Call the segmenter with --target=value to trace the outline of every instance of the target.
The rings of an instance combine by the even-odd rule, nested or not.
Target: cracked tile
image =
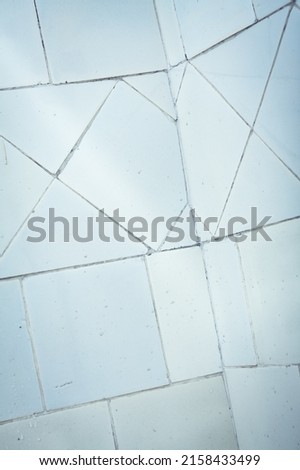
[[[183,78],[187,65],[187,63],[183,63],[173,68],[168,72],[169,74],[170,84],[173,95],[175,101],[177,101],[178,96],[179,92],[182,82]]]
[[[0,88],[30,85],[48,81],[48,75],[35,11],[34,4],[31,0],[3,0],[1,4],[0,29],[0,39],[1,43],[0,56],[0,65],[1,71],[0,84]]]
[[[171,380],[176,381],[215,373],[221,371],[221,362],[218,347],[218,342],[210,302],[201,251],[199,247],[194,247],[186,249],[154,254],[148,258],[149,269],[160,328]]]
[[[240,449],[293,449],[300,449],[300,407],[298,398],[300,393],[300,380],[297,367],[267,367],[269,368],[233,369],[226,371],[229,390],[231,397],[233,413],[238,434]]]
[[[0,420],[3,421],[28,415],[42,411],[42,405],[31,346],[30,339],[27,330],[23,301],[19,281],[6,281],[0,283],[0,295],[1,299],[0,310],[1,321],[0,334],[0,354],[1,360],[0,373],[1,398],[0,403]]]
[[[197,214],[203,221],[208,217],[218,217],[221,212],[241,157],[249,132],[249,128],[193,67],[188,65],[177,103],[184,158],[186,166],[188,183],[190,191],[192,205],[195,209]]]
[[[160,390],[151,391],[128,397],[120,398],[112,401],[112,408],[117,435],[120,448],[125,449],[236,449],[237,447],[230,415],[224,385],[221,377],[214,377],[187,384],[180,384]]]
[[[141,259],[129,260],[41,275],[25,279],[24,287],[35,346],[39,360],[40,371],[47,408],[51,409],[63,407],[159,386],[167,383],[166,371],[144,263]]]
[[[287,0],[252,0],[255,10],[256,14],[259,19],[264,17],[265,16],[270,14],[275,11],[279,8],[289,3]]]
[[[90,449],[114,449],[114,445],[113,440],[108,409],[106,403],[97,403],[91,405],[57,412],[20,421],[0,426],[0,433],[1,449],[10,450],[55,450],[59,449],[63,450]]]
[[[59,82],[84,80],[88,79],[108,77],[152,71],[166,68],[166,63],[153,3],[146,0],[131,0],[123,3],[118,0],[105,0],[90,3],[88,8],[81,0],[73,0],[71,13],[69,3],[58,0],[52,0],[49,4],[48,0],[38,0],[37,4],[47,52],[54,80]]]
[[[199,71],[204,74],[207,78],[221,93],[227,100],[242,116],[250,124],[252,124],[256,115],[271,68],[279,42],[285,22],[288,10],[284,10],[257,24],[228,41],[206,53],[199,56],[192,62]]]
[[[224,228],[226,233],[234,233],[238,231],[253,228],[266,216],[272,216],[268,223],[271,223],[290,218],[300,215],[300,211],[298,202],[300,198],[300,185],[298,180],[294,176],[276,157],[264,144],[257,136],[252,135],[250,139],[242,162],[220,224]],[[257,218],[251,216],[251,207],[257,208]],[[233,222],[233,217],[243,217],[244,221]]]
[[[155,0],[155,3],[161,28],[163,38],[165,45],[169,64],[173,66],[186,59],[181,38],[181,35],[176,13],[173,0]]]
[[[289,19],[276,62],[256,124],[255,128],[256,132],[260,135],[279,157],[283,159],[288,166],[296,173],[300,176],[300,160],[299,156],[300,140],[299,128],[300,118],[300,97],[298,92],[299,88],[300,72],[298,57],[298,46],[300,39],[300,11],[296,8],[294,8]]]
[[[114,80],[102,82],[67,86],[53,86],[5,91],[0,92],[0,126],[2,135],[19,147],[25,153],[52,172],[56,172],[63,161],[67,156],[88,124],[115,84]]]
[[[41,219],[32,220],[29,227],[28,220],[0,260],[0,277],[5,277],[48,270],[77,265],[85,264],[135,255],[143,254],[148,250],[142,243],[130,240],[126,231],[112,222],[104,222],[103,234],[106,240],[99,239],[100,226],[96,219],[100,212],[60,182],[55,180],[30,217],[36,217]],[[117,241],[114,237],[115,231],[124,238],[123,242]],[[54,217],[64,218],[65,222],[60,221],[54,222]],[[50,230],[54,233],[51,239]],[[92,230],[88,227],[92,223]],[[80,241],[80,237],[87,240]]]
[[[300,362],[300,350],[299,333],[300,329],[299,306],[299,267],[297,261],[300,255],[300,245],[299,241],[300,227],[300,219],[266,228],[266,230],[272,241],[268,242],[258,235],[257,241],[248,240],[240,244],[241,255],[244,271],[257,349],[261,364],[291,364]]]
[[[167,74],[164,72],[160,72],[162,73],[158,73],[141,76],[129,77],[125,79],[126,82],[147,98],[160,108],[162,110],[167,113],[176,120],[176,114],[172,97],[171,93]]]
[[[0,247],[0,255],[4,250],[10,241],[30,212],[52,179],[47,173],[3,139],[0,138],[0,191],[1,195],[0,202],[0,220],[6,222],[1,224]],[[18,199],[15,198],[17,193]],[[13,211],[13,218],[11,215]]]
[[[156,107],[124,83],[119,83],[109,98],[62,174],[61,179],[96,205],[101,205],[107,214],[111,215],[115,209],[119,208],[121,216],[127,221],[133,217],[144,217],[149,224],[157,217],[170,217],[178,215],[186,202],[184,179],[179,145],[175,122],[166,116]],[[147,238],[146,242],[152,246],[158,246],[168,232],[164,223],[159,223],[151,238],[149,231],[145,234]]]
[[[189,59],[190,58],[203,51],[254,22],[255,18],[252,7],[251,0],[216,0],[212,1],[204,0],[189,0],[183,1],[179,0],[175,0],[175,4],[182,33],[186,52]]]
[[[204,250],[212,299],[217,326],[222,355],[225,366],[239,366],[252,365],[257,363],[254,347],[251,329],[249,308],[247,304],[245,288],[243,283],[238,251],[234,243],[228,239],[222,242],[211,243],[204,246]]]

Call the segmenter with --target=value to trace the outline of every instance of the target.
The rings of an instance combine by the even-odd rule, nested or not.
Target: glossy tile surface
[[[197,382],[177,385],[170,388],[138,394],[134,396],[117,399],[112,401],[112,410],[120,447],[124,449],[193,449],[210,448],[222,449],[228,448],[232,449],[237,448],[223,382],[221,376],[207,379],[203,379]]]

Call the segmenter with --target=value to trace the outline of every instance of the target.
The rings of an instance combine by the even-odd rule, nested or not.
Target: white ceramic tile
[[[57,412],[12,423],[7,424],[0,426],[0,448],[4,450],[54,450],[59,449],[63,450],[94,449],[114,449],[114,446],[108,409],[107,404],[103,402],[63,411]]]
[[[42,406],[37,378],[36,375],[30,340],[27,330],[24,308],[19,281],[0,282],[0,299],[1,297],[0,310],[1,323],[0,332],[0,355],[1,359],[0,370],[0,386],[1,390],[0,411],[0,421],[6,420],[28,415],[42,410]]]
[[[298,50],[297,46],[300,40],[300,9],[294,8],[289,19],[286,31],[285,31],[276,62],[256,124],[255,129],[275,152],[291,167],[293,171],[300,175],[300,160],[299,156],[300,140],[299,126],[300,118],[300,97],[298,91],[299,87],[300,73],[298,58]]]
[[[168,114],[175,119],[176,118],[176,114],[172,97],[169,84],[168,77],[166,72],[152,74],[132,77],[126,78],[126,82],[151,101]]]
[[[258,18],[261,18],[273,12],[277,9],[289,3],[287,0],[253,0],[253,5],[255,9],[256,14]]]
[[[0,92],[0,125],[2,135],[11,141],[31,157],[51,171],[55,172],[71,150],[99,107],[105,99],[114,85],[114,81],[104,81],[104,82],[64,86],[52,86],[6,91]]]
[[[299,219],[268,228],[267,232],[273,241],[267,242],[259,236],[256,242],[248,240],[240,244],[240,248],[245,275],[258,354],[261,362],[265,364],[287,364],[300,362],[300,348],[299,335],[300,329],[299,306],[299,268],[297,260],[300,256],[300,245],[299,241],[300,227],[300,221]]]
[[[1,195],[0,202],[0,220],[4,222],[1,224],[0,245],[0,254],[1,254],[15,233],[32,209],[50,182],[51,178],[47,173],[31,161],[3,139],[0,138],[0,191]]]
[[[221,242],[210,243],[204,247],[205,252],[205,257],[214,310],[222,354],[223,360],[226,366],[240,366],[256,364],[257,363],[251,331],[249,310],[247,304],[238,251],[234,243],[228,239]]]
[[[144,263],[142,259],[134,259],[85,268],[64,271],[28,278],[24,281],[24,285],[34,340],[36,347],[47,407],[51,409],[85,402],[154,387],[167,383],[166,371]]]
[[[118,233],[125,241],[119,241],[115,239],[114,232],[119,226],[112,222],[104,222],[104,235],[110,239],[99,239],[99,225],[96,219],[100,214],[97,210],[59,181],[55,180],[49,189],[28,219],[41,216],[43,220],[32,221],[33,225],[28,220],[15,238],[11,245],[0,260],[0,278],[35,272],[39,272],[64,267],[91,263],[106,260],[146,253],[147,249],[142,243],[130,240],[128,233],[120,227]],[[50,222],[55,217],[65,217],[65,229],[62,221]],[[89,241],[78,242],[77,231],[79,236],[85,238],[89,235]],[[53,238],[51,242],[50,229],[54,225]],[[93,226],[93,230],[88,229],[89,217]],[[75,216],[78,221],[78,230],[73,220]],[[50,215],[50,209],[54,210],[54,214]],[[38,229],[43,230],[38,233]]]
[[[146,0],[130,0],[124,3],[117,0],[105,0],[90,3],[88,7],[80,0],[73,0],[71,11],[69,2],[38,0],[38,8],[48,56],[53,76],[56,81],[70,81],[130,74],[162,69],[166,68],[166,63],[153,3]]]
[[[205,54],[200,55],[193,62],[197,69],[207,77],[211,83],[213,83],[226,99],[248,122],[252,124],[258,109],[279,42],[287,15],[288,9],[284,10],[257,24],[238,35],[231,40],[224,43]]]
[[[1,71],[0,88],[34,84],[42,82],[48,82],[48,75],[38,27],[34,4],[31,0],[3,0],[1,4],[0,29],[0,40],[1,44],[0,55],[0,65]]]
[[[149,269],[159,323],[171,380],[176,381],[217,372],[221,370],[221,364],[218,346],[218,342],[211,307],[201,251],[199,246],[182,250],[178,250],[155,254],[148,258]]]
[[[175,4],[182,33],[186,52],[189,58],[195,55],[242,29],[253,22],[255,18],[251,2],[251,0],[216,0],[212,1],[206,0],[189,0],[183,1],[179,0],[175,0]]]
[[[117,399],[112,401],[112,408],[119,446],[124,449],[236,449],[236,443],[223,382],[221,377],[203,379],[197,382],[177,385],[163,389],[138,394],[134,396]]]
[[[173,0],[155,0],[155,3],[162,33],[162,37],[166,48],[166,52],[169,64],[173,66],[177,64],[185,59],[185,55],[181,38],[180,30],[175,9]]]
[[[227,233],[232,233],[249,228],[255,228],[256,223],[259,223],[266,216],[271,216],[269,223],[282,220],[300,215],[300,210],[298,202],[300,199],[300,186],[299,182],[295,177],[277,158],[264,144],[257,136],[253,135],[250,139],[234,185],[221,221],[221,226],[225,228]],[[233,225],[229,225],[229,220],[236,216],[245,218],[244,222],[238,222]],[[257,222],[251,216],[251,207],[257,208]]]
[[[241,449],[273,449],[277,450],[284,449],[300,449],[300,404],[299,400],[300,390],[300,379],[298,367],[269,367],[267,368],[247,368],[227,370],[226,374],[239,443]]]
[[[218,217],[221,212],[243,151],[249,131],[248,127],[196,70],[188,64],[177,103],[180,128],[182,138],[184,158],[187,170],[188,180],[192,203],[196,210],[197,215],[203,220],[209,217]]]
[[[179,92],[182,82],[183,76],[185,72],[187,64],[188,63],[183,63],[173,68],[168,72],[169,74],[170,84],[173,95],[174,100],[176,101],[178,97]]]
[[[184,180],[179,146],[175,122],[125,83],[120,83],[110,96],[61,176],[64,181],[97,205],[100,204],[110,216],[116,208],[120,208],[120,215],[128,221],[132,217],[144,217],[150,225],[154,218],[177,216],[186,202]],[[158,246],[168,232],[165,223],[159,223],[157,231],[157,243],[149,233],[145,233],[147,243]]]

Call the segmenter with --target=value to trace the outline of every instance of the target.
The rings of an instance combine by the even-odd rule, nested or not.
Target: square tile
[[[63,407],[154,387],[167,383],[166,370],[145,267],[141,258],[84,268],[69,270],[27,278],[24,282],[24,287],[44,391],[47,409]]]
[[[257,349],[260,361],[264,364],[288,364],[300,362],[300,343],[299,339],[300,327],[299,309],[300,305],[299,297],[300,277],[298,260],[300,256],[300,220],[298,219],[266,228],[267,232],[272,241],[266,241],[258,234],[258,241],[247,240],[240,244],[241,255],[245,276]]]
[[[236,449],[236,442],[222,377],[216,377],[185,384],[180,384],[158,390],[142,393],[129,397],[120,398],[112,401],[112,408],[118,441],[120,449]]]
[[[155,254],[148,258],[149,269],[160,328],[171,380],[176,381],[213,373],[221,371],[221,362],[218,347],[218,342],[210,302],[201,251],[199,247],[195,247]]]
[[[3,421],[32,414],[36,412],[42,411],[42,405],[29,334],[28,334],[23,303],[19,281],[4,281],[0,283],[0,299],[1,297],[0,310],[1,323],[0,330],[0,387],[1,391],[0,408],[0,421]]]
[[[252,7],[251,0],[188,0],[183,1],[179,0],[175,0],[176,9],[183,37],[185,48],[188,58],[190,58],[240,30],[255,21],[254,13]]]
[[[240,264],[239,255],[235,244],[229,240],[205,244],[204,251],[210,288],[222,354],[223,359],[225,366],[247,365],[256,364],[257,360],[254,347],[251,329],[249,308],[247,304],[245,288],[243,281],[243,276]]]
[[[114,449],[114,445],[108,409],[106,403],[99,403],[57,412],[7,424],[0,426],[0,448],[7,450],[54,450],[103,449]]]
[[[247,368],[227,370],[226,374],[239,443],[241,449],[272,449],[276,450],[283,449],[300,449],[300,404],[299,400],[300,390],[300,379],[298,367],[266,367],[264,368]]]
[[[32,0],[2,0],[1,5],[0,28],[1,34],[0,65],[1,71],[0,84],[0,88],[30,85],[36,84],[42,82],[48,82],[48,75],[38,25],[34,4]]]
[[[47,52],[51,70],[55,81],[62,82],[108,77],[152,71],[166,68],[166,62],[153,3],[147,0],[131,0],[124,2],[117,0],[101,0],[101,2],[89,2],[87,8],[87,3],[80,0],[73,0],[71,9],[69,2],[38,0],[37,4]]]

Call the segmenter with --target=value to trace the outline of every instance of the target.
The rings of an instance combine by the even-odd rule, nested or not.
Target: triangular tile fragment
[[[225,228],[227,233],[235,233],[239,231],[251,228],[255,228],[255,214],[251,215],[251,208],[257,208],[257,215],[258,223],[266,216],[273,217],[267,222],[270,223],[294,217],[300,215],[299,203],[300,197],[300,184],[292,174],[263,143],[257,136],[252,136],[249,142],[234,185],[221,221],[220,226]],[[232,223],[233,217],[243,217],[246,222],[241,222]]]
[[[96,219],[100,213],[87,202],[68,188],[62,183],[55,180],[30,217],[31,222],[25,224],[8,249],[0,260],[0,277],[5,277],[60,268],[112,259],[145,253],[148,249],[140,242],[130,241],[126,231],[110,221],[104,222],[102,233],[111,240],[107,241],[99,239],[99,224]],[[85,238],[88,234],[88,216],[92,219],[93,228],[91,241],[76,241],[80,237]],[[114,225],[120,235],[125,241],[117,241],[113,233]],[[53,216],[65,218],[65,222],[59,221],[53,223]],[[78,218],[78,232],[73,218]],[[35,220],[31,217],[40,217],[44,219]]]
[[[0,95],[0,126],[2,135],[12,142],[28,155],[52,172],[56,172],[94,115],[108,95],[115,83],[114,81],[103,81],[103,82],[63,86],[45,86],[16,90],[2,91]]]
[[[126,82],[129,84],[155,104],[164,111],[174,118],[176,117],[174,106],[170,90],[167,74],[163,72],[152,74],[125,78]]]
[[[171,88],[175,102],[177,99],[180,88],[187,64],[183,63],[173,68],[169,71],[169,76]]]
[[[3,139],[0,139],[0,217],[1,224],[0,231],[0,256],[13,236],[31,211],[50,182],[51,176],[10,144]]]
[[[230,40],[225,42],[216,48],[194,59],[193,64],[218,90],[225,98],[244,118],[248,123],[252,124],[258,109],[279,42],[287,14],[287,9],[285,9],[255,25],[251,28],[243,32]]]

